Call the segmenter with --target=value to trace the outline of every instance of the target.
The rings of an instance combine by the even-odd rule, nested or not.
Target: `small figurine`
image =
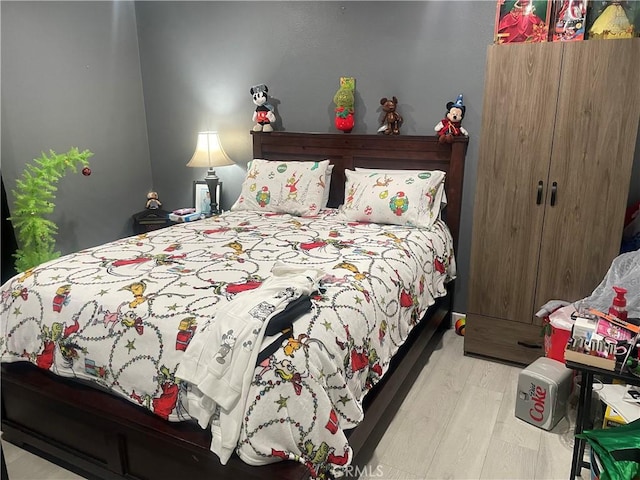
[[[446,116],[436,125],[434,129],[437,133],[439,137],[439,143],[453,143],[453,137],[463,135],[468,137],[468,132],[461,126],[461,122],[464,117],[466,108],[463,104],[463,96],[461,93],[457,98],[456,102],[448,102],[446,106],[447,110]]]
[[[159,201],[157,192],[153,191],[152,191],[147,194],[147,198],[146,207],[148,209],[159,209],[162,205],[163,204]]]
[[[335,118],[334,122],[337,129],[346,133],[350,133],[354,126],[354,105],[355,101],[354,97],[355,83],[355,78],[351,77],[340,77],[340,87],[334,96],[333,100],[336,106],[335,111]]]
[[[272,122],[273,124],[276,120],[275,114],[273,113],[274,107],[269,103],[267,94],[268,90],[267,85],[262,84],[251,87],[250,92],[252,96],[253,102],[256,106],[252,119],[255,124],[252,131],[260,131],[269,132],[273,131]]]
[[[392,134],[395,135],[399,135],[399,128],[403,121],[402,117],[396,110],[396,108],[398,101],[394,95],[390,100],[385,97],[380,100],[380,104],[382,105],[382,109],[385,113],[382,119],[382,125],[378,130],[378,132],[382,132],[386,135]]]

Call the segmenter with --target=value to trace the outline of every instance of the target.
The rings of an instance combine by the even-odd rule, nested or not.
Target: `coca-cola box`
[[[515,410],[515,416],[531,424],[546,430],[550,430],[562,419],[566,412],[566,405],[571,389],[572,370],[567,368],[564,363],[545,357],[541,357],[527,367],[519,374]]]

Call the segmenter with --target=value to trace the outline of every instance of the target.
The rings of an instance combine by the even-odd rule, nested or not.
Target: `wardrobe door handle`
[[[541,179],[538,183],[537,192],[536,205],[540,205],[542,202],[543,186],[543,182]]]
[[[553,182],[552,184],[551,193],[550,205],[553,206],[555,206],[556,202],[557,188],[557,182]]]

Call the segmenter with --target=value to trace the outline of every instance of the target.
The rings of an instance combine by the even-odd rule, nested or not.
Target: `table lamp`
[[[230,165],[234,163],[225,152],[222,147],[219,138],[218,133],[213,131],[198,132],[197,144],[195,151],[191,159],[187,164],[188,167],[207,167],[208,169],[205,179],[209,190],[211,202],[211,210],[213,214],[219,211],[218,207],[219,203],[218,192],[219,177],[216,176],[214,167]]]

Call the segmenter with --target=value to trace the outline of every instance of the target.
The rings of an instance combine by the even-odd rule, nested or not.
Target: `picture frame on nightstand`
[[[193,184],[193,204],[196,212],[208,216],[219,212],[211,212],[211,201],[210,194],[207,183],[204,181],[195,180]],[[222,182],[217,183],[217,190],[216,197],[220,198]]]

